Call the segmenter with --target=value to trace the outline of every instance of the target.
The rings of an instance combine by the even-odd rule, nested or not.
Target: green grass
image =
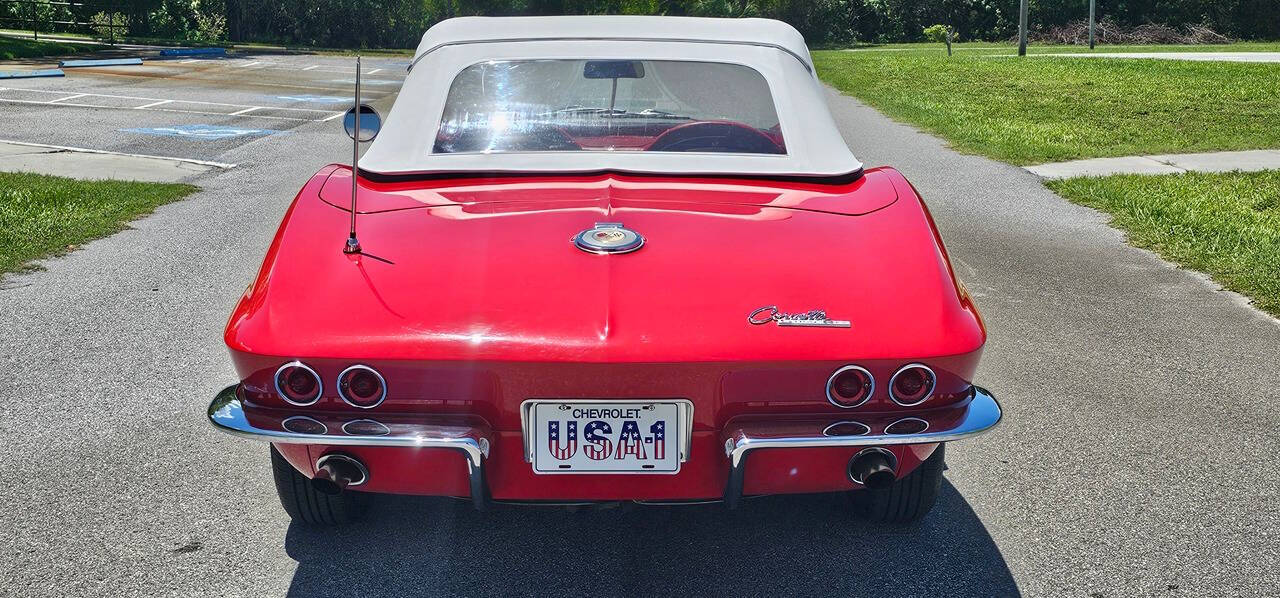
[[[1207,273],[1226,288],[1250,296],[1258,308],[1280,317],[1280,170],[1254,173],[1203,174],[1199,173],[1154,176],[1124,175],[1099,178],[1076,178],[1046,183],[1057,193],[1074,202],[1107,212],[1113,216],[1112,224],[1125,231],[1131,244],[1152,250],[1175,263]]]
[[[1092,51],[1085,45],[1051,44],[1030,44],[1027,51],[1032,54],[1135,52],[1271,52],[1280,51],[1280,42],[1237,42],[1229,44],[1204,44],[1190,45],[1168,44],[1126,45],[1099,45]],[[853,50],[873,52],[880,50],[896,51],[913,50],[928,53],[941,53],[945,55],[945,45],[940,43],[893,43],[891,44],[870,44],[854,47]],[[1017,45],[1006,42],[963,42],[953,44],[953,49],[960,51],[978,51],[998,53],[1016,53]]]
[[[0,60],[8,60],[55,55],[62,55],[83,52],[90,48],[77,44],[57,42],[35,41],[28,39],[19,39],[0,36]]]
[[[0,273],[29,269],[31,260],[65,253],[90,240],[109,235],[127,227],[129,221],[162,205],[178,200],[197,190],[194,186],[182,184],[166,184],[120,181],[86,181],[26,173],[0,173]]]
[[[958,51],[951,59],[936,45],[914,45],[900,51],[823,51],[813,53],[820,77],[843,92],[858,98],[898,120],[915,124],[948,140],[956,149],[1016,164],[1031,164],[1095,157],[1280,147],[1280,65],[1143,59],[1037,58],[993,57],[982,51]],[[1009,46],[992,46],[1004,52]],[[1245,44],[1231,44],[1233,51]]]

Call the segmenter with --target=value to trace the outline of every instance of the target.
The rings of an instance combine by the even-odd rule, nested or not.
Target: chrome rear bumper
[[[483,465],[489,454],[492,433],[487,428],[473,425],[438,424],[398,421],[380,422],[387,433],[377,435],[355,435],[344,432],[331,432],[328,424],[311,417],[305,418],[324,427],[312,433],[286,430],[286,422],[298,416],[292,413],[288,417],[272,415],[267,409],[261,414],[255,412],[251,421],[238,392],[238,385],[232,385],[219,392],[208,408],[208,418],[215,428],[233,435],[276,443],[346,446],[439,448],[456,450],[463,454],[467,465],[471,498],[477,509],[483,509],[488,501]],[[346,426],[334,425],[338,430]]]
[[[971,397],[958,405],[927,412],[914,412],[910,418],[924,421],[927,427],[918,433],[892,434],[882,432],[891,424],[871,426],[861,422],[867,433],[856,435],[829,435],[827,432],[835,422],[831,419],[780,423],[775,421],[763,421],[757,424],[730,425],[726,430],[724,446],[726,454],[730,461],[730,472],[723,500],[729,508],[734,508],[742,497],[747,458],[753,450],[819,447],[850,447],[929,444],[966,439],[988,431],[1000,421],[1002,412],[994,397],[985,389],[975,386]],[[871,434],[877,427],[883,431],[878,434]]]

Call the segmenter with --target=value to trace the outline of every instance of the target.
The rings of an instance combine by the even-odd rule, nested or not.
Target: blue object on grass
[[[162,56],[181,56],[204,55],[226,55],[226,48],[214,47],[205,47],[203,48],[172,48],[160,50],[159,54]]]

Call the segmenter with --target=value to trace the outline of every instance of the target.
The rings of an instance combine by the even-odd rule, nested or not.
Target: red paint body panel
[[[937,393],[921,409],[956,401],[970,386],[987,334],[971,300],[956,281],[932,219],[911,186],[892,169],[871,169],[855,182],[840,185],[611,175],[489,178],[380,183],[361,180],[358,227],[365,255],[342,254],[349,216],[350,170],[330,165],[309,180],[290,207],[255,279],[230,317],[225,336],[250,403],[333,417],[450,416],[475,418],[496,432],[485,474],[495,499],[703,499],[722,495],[728,469],[720,432],[732,417],[847,416],[826,400],[825,385],[833,370],[853,362],[869,369],[878,380],[874,397],[857,414],[913,412],[888,401],[887,388],[891,373],[907,362],[925,362],[938,373]],[[694,405],[694,437],[690,458],[676,475],[535,475],[524,459],[519,405],[526,399],[689,399]],[[372,473],[365,490],[422,494],[467,495],[462,457],[443,449],[353,448]],[[747,494],[850,489],[844,468],[854,449],[765,450],[753,458],[745,483]],[[387,378],[388,399],[374,410],[357,410],[337,399],[335,381],[340,371],[355,362],[371,365]],[[323,399],[311,407],[289,407],[276,395],[271,378],[277,367],[296,358],[312,366],[324,381]],[[574,248],[571,237],[598,222],[620,222],[646,237],[643,249],[627,255],[593,255]],[[797,328],[748,324],[747,314],[768,304],[790,313],[823,308],[830,318],[852,321],[849,329]],[[936,446],[896,448],[904,476]],[[306,473],[326,448],[312,446],[308,456],[291,447],[284,456]]]

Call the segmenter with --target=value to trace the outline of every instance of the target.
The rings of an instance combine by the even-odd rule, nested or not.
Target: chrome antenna
[[[358,164],[360,139],[362,121],[360,91],[361,61],[359,54],[356,58],[354,109],[354,124],[352,170],[352,182],[349,237],[343,249],[344,253],[353,254],[361,252],[361,246],[357,238],[356,227],[357,194],[358,186],[359,168]]]

